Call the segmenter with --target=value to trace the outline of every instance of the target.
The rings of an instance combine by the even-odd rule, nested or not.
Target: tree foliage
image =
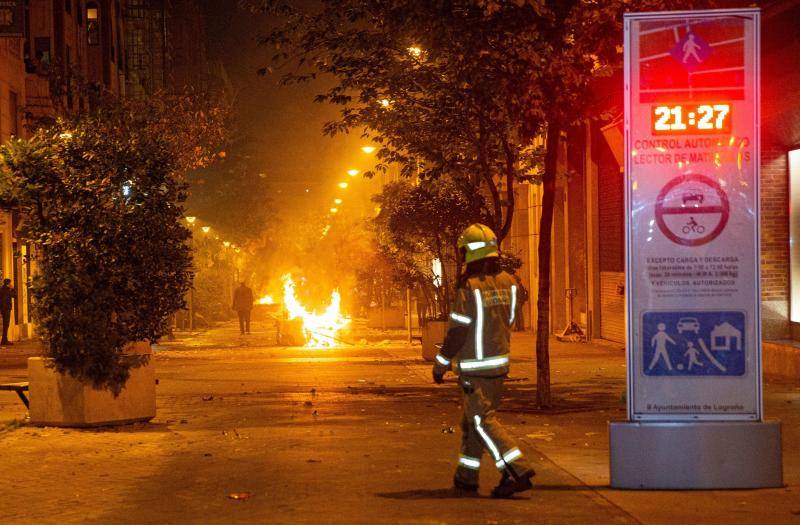
[[[183,172],[209,163],[216,154],[215,147],[223,136],[224,111],[190,96],[175,96],[143,101],[104,99],[90,113],[58,119],[52,126],[37,130],[29,140],[14,140],[0,148],[0,197],[5,205],[20,211],[25,221],[20,233],[37,247],[37,271],[31,286],[35,319],[57,370],[116,392],[125,384],[132,361],[123,354],[127,343],[143,340],[155,341],[167,332],[169,315],[183,307],[183,298],[191,283],[189,233],[181,221],[187,187]]]
[[[527,109],[540,106],[541,92],[530,82],[531,64],[543,61],[535,27],[536,11],[529,6],[512,6],[490,13],[474,1],[365,0],[324,0],[308,10],[296,8],[294,1],[266,0],[261,7],[281,17],[285,22],[262,39],[276,49],[273,64],[282,71],[283,83],[308,82],[322,75],[329,79],[316,101],[341,106],[340,118],[324,126],[327,134],[364,130],[379,145],[377,170],[385,171],[392,162],[400,165],[402,175],[433,179],[443,175],[467,179],[487,194],[485,221],[504,239],[510,229],[514,205],[513,182],[535,176],[539,159],[529,140],[540,131],[542,122],[538,114]]]
[[[376,222],[379,244],[384,252],[397,262],[399,273],[404,274],[408,281],[427,286],[435,281],[430,261],[437,260],[442,263],[441,283],[436,289],[438,316],[448,313],[459,262],[457,240],[461,232],[470,224],[482,221],[483,198],[467,180],[444,177],[414,185],[404,180],[387,184],[382,193],[376,196],[375,200],[381,207]]]

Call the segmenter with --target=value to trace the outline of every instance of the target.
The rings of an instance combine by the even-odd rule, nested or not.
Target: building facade
[[[83,112],[91,105],[91,93],[104,93],[119,96],[148,96],[176,85],[170,80],[176,76],[186,83],[196,82],[192,72],[209,69],[199,66],[193,69],[188,60],[204,59],[203,40],[191,42],[199,50],[188,54],[187,63],[173,74],[169,53],[171,35],[180,35],[180,46],[185,47],[203,24],[202,12],[195,0],[15,0],[3,3],[0,19],[0,143],[14,137],[27,138],[36,126],[61,114]],[[13,341],[35,335],[35,327],[31,316],[29,284],[35,271],[35,248],[18,234],[24,218],[9,210],[0,210],[0,275],[11,280],[17,293],[9,336]],[[173,3],[180,4],[186,16],[169,18],[175,13]]]

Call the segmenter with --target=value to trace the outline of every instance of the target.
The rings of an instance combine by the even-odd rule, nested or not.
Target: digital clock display
[[[731,105],[726,103],[719,104],[679,105],[658,105],[652,107],[652,134],[726,134],[731,132]]]

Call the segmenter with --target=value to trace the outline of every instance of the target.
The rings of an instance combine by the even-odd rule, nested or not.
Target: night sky
[[[349,178],[343,173],[350,168],[366,169],[370,164],[358,147],[366,143],[355,134],[332,139],[321,135],[323,122],[336,117],[337,109],[327,105],[315,104],[312,97],[322,89],[320,84],[283,87],[279,85],[279,73],[264,77],[257,74],[259,68],[268,65],[272,50],[257,44],[257,36],[270,26],[269,18],[234,7],[236,2],[229,0],[205,0],[208,17],[208,44],[209,58],[223,63],[235,91],[236,135],[244,135],[239,148],[246,151],[230,152],[249,155],[250,171],[255,174],[264,173],[273,186],[277,203],[296,205],[298,202],[323,209],[334,195],[337,182]]]

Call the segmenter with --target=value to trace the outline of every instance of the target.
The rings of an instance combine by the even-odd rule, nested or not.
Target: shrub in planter
[[[144,101],[98,101],[92,112],[77,117],[60,119],[37,132],[28,140],[12,140],[0,149],[0,196],[5,206],[19,210],[25,219],[21,234],[37,246],[37,271],[32,284],[34,314],[56,372],[66,373],[83,382],[118,393],[129,376],[131,366],[141,364],[148,356],[132,359],[123,352],[127,344],[137,341],[154,341],[167,332],[169,315],[183,306],[183,298],[191,283],[191,253],[187,241],[190,234],[181,221],[187,186],[182,173],[211,161],[211,148],[221,136],[222,111],[202,109],[194,97],[180,96]]]

